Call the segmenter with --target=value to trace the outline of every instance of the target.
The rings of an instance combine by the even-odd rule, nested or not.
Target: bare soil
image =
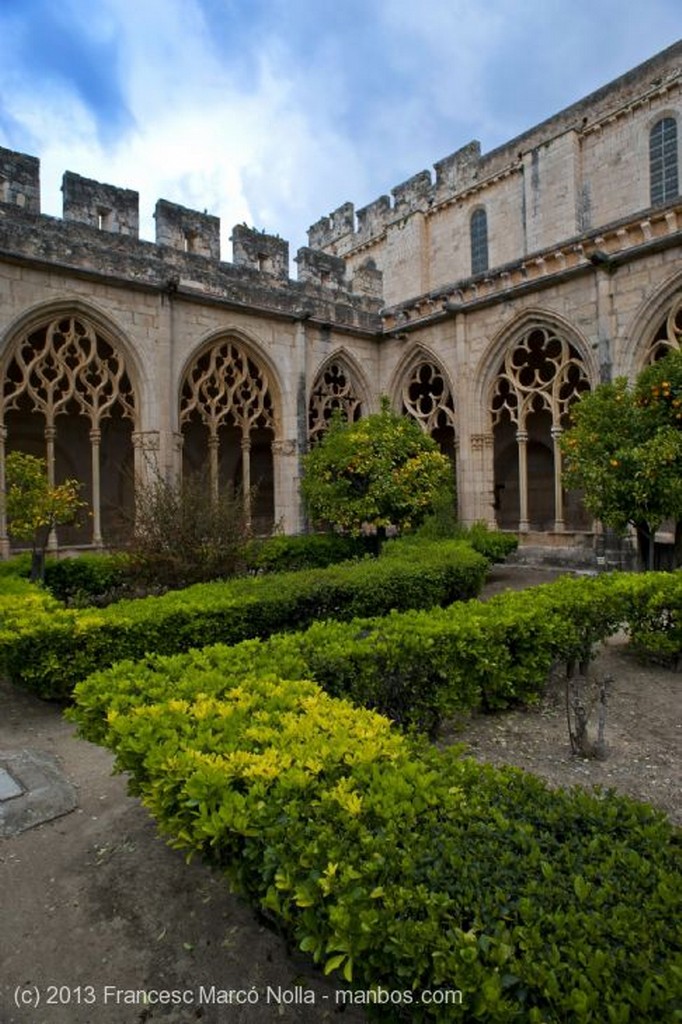
[[[260,921],[247,905],[227,891],[224,880],[196,861],[188,865],[182,854],[168,847],[139,803],[127,795],[124,778],[112,775],[112,759],[107,752],[77,739],[57,706],[36,700],[5,682],[0,684],[0,751],[27,749],[53,754],[78,793],[79,807],[69,814],[0,841],[0,1024],[195,1024],[335,1021],[357,1024],[364,1019],[359,1010],[337,1006],[334,986]],[[566,719],[563,679],[552,680],[539,707],[491,716],[474,715],[447,725],[442,742],[466,742],[473,756],[497,764],[513,764],[543,776],[551,785],[603,785],[656,805],[677,822],[682,822],[682,776],[679,757],[682,735],[682,675],[636,661],[619,639],[604,646],[595,671],[612,675],[605,732],[610,755],[601,762],[571,755]],[[504,565],[496,570],[483,596],[551,579],[559,573]],[[180,994],[183,1004],[142,1003],[136,990]],[[229,990],[252,1002],[221,1005],[214,1001]]]

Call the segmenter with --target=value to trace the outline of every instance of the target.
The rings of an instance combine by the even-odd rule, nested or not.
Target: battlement
[[[139,194],[134,191],[100,183],[68,171],[63,176],[62,190],[63,198],[63,217],[65,221],[73,221],[117,234],[129,235],[135,238],[139,237]]]
[[[192,210],[165,200],[159,200],[155,206],[156,244],[169,246],[174,249],[207,257],[216,260],[220,260],[220,221],[218,217]]]
[[[20,207],[30,213],[40,213],[40,163],[37,158],[5,149],[0,146],[0,202]]]
[[[476,182],[480,177],[486,158],[481,158],[480,142],[474,141],[434,164],[435,180],[429,170],[419,172],[391,190],[391,197],[385,194],[366,206],[355,211],[353,203],[347,202],[329,215],[320,219],[308,231],[309,246],[316,249],[334,249],[341,241],[344,252],[379,236],[393,223],[417,212],[427,212],[436,204],[453,197]]]
[[[601,130],[622,118],[631,117],[636,108],[646,108],[656,98],[672,96],[682,85],[682,42],[678,42],[629,72],[505,143],[482,155],[480,142],[474,140],[434,164],[435,180],[429,170],[422,171],[391,190],[391,197],[384,195],[356,212],[350,201],[312,225],[308,232],[309,246],[345,256],[380,238],[389,227],[416,213],[429,215],[445,205],[454,203],[472,192],[484,189],[500,179],[523,169],[523,158],[572,131],[577,137]]]
[[[276,278],[283,281],[288,280],[289,254],[289,246],[288,242],[275,235],[267,234],[242,224],[234,227],[231,238],[233,249],[233,261],[235,266],[248,267]]]
[[[295,317],[304,307],[312,318],[372,332],[378,329],[382,274],[372,267],[356,273],[351,284],[359,289],[352,297],[343,259],[307,248],[298,251],[298,281],[289,279],[289,242],[243,224],[235,226],[231,237],[234,263],[223,262],[220,257],[220,218],[159,199],[155,208],[156,241],[139,239],[139,193],[88,179],[69,171],[62,176],[63,218],[41,214],[39,159],[0,148],[0,247],[5,259],[58,265],[61,272],[67,270],[107,277],[144,287],[196,296]]]

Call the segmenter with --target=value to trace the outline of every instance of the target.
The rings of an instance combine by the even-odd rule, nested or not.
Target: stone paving
[[[75,789],[62,773],[55,757],[37,750],[24,749],[19,751],[9,752],[0,751],[0,838],[7,838],[25,830],[68,813],[76,808],[78,802]]]

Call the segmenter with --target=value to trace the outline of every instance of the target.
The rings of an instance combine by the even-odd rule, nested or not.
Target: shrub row
[[[357,538],[329,533],[292,536],[285,535],[251,541],[245,548],[244,557],[246,568],[251,571],[262,572],[275,572],[298,571],[311,568],[322,568],[347,560],[362,558],[372,552],[372,546],[364,537]]]
[[[165,700],[171,696],[186,699],[198,691],[219,698],[232,683],[246,674],[313,679],[330,694],[379,711],[396,722],[433,735],[444,716],[478,707],[489,710],[538,701],[552,667],[561,662],[571,665],[589,660],[595,644],[628,623],[640,639],[646,622],[650,647],[656,650],[666,645],[682,650],[682,574],[651,573],[563,579],[521,592],[508,592],[484,603],[478,601],[349,622],[317,622],[302,632],[243,642],[234,646],[217,645],[170,658],[150,656],[142,663],[124,661],[102,677],[96,673],[76,686],[80,720],[94,743],[102,737],[108,710]]]
[[[241,677],[223,685],[220,700],[206,694],[206,671],[179,671],[184,696],[146,706],[127,706],[120,692],[100,740],[116,753],[118,769],[131,773],[133,787],[175,845],[205,857],[286,930],[295,943],[347,987],[402,994],[401,1004],[373,1005],[374,1014],[388,1021],[477,1021],[492,1024],[655,1024],[679,1021],[681,882],[677,836],[661,814],[621,797],[549,790],[540,781],[513,769],[492,769],[422,745],[391,729],[387,719],[324,694],[311,682]],[[429,990],[454,1001],[442,1005],[421,1005],[420,993]],[[117,670],[98,676],[103,691]],[[82,726],[90,739],[87,706]]]
[[[472,597],[480,592],[488,562],[464,543],[451,541],[422,546],[419,561],[411,557],[369,560],[305,572],[235,579],[220,583],[202,584],[158,597],[122,601],[102,609],[54,609],[26,612],[18,600],[11,620],[0,632],[0,665],[11,678],[46,698],[68,698],[75,683],[97,669],[123,658],[142,658],[147,652],[172,653],[217,642],[233,644],[250,637],[264,637],[278,631],[300,629],[316,619],[342,619],[405,608],[426,608]]]

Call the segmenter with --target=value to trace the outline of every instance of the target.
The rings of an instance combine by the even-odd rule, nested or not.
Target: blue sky
[[[307,243],[306,230],[312,223],[349,199],[359,208],[475,138],[485,153],[674,43],[682,33],[682,0],[364,0],[0,0],[0,145],[41,158],[43,213],[61,216],[61,175],[66,170],[140,192],[141,237],[154,240],[153,209],[159,197],[221,217],[223,259],[231,259],[229,236],[234,224],[243,222],[290,240],[292,253]]]

